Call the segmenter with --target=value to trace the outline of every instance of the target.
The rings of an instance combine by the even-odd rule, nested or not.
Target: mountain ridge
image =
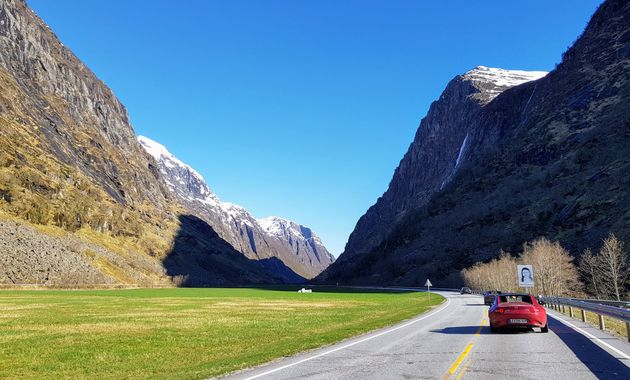
[[[190,166],[177,158],[163,145],[145,136],[138,136],[138,141],[157,162],[172,192],[197,216],[209,223],[221,237],[227,241],[236,249],[250,259],[259,260],[276,257],[296,274],[305,279],[313,278],[334,261],[334,257],[328,252],[317,235],[309,228],[298,223],[283,218],[275,217],[256,219],[244,208],[233,203],[221,201],[212,191],[202,176]],[[302,280],[288,273],[287,281],[301,282]],[[282,230],[288,232],[283,234],[274,232]]]
[[[630,103],[630,2],[608,0],[598,8],[585,30],[554,70],[543,77],[502,90],[498,95],[482,90],[478,99],[470,99],[471,89],[459,76],[448,84],[442,96],[431,107],[423,121],[409,150],[398,167],[388,190],[358,222],[343,253],[332,266],[319,277],[320,281],[371,284],[421,284],[429,277],[444,284],[461,285],[458,271],[476,262],[490,260],[503,250],[517,254],[525,243],[541,236],[560,241],[577,258],[585,248],[598,249],[602,239],[611,231],[624,240],[630,239],[628,207],[630,200],[624,190],[630,181],[627,142],[630,135],[630,113],[626,105]],[[448,177],[456,163],[458,167],[451,179],[442,185],[443,179]]]
[[[100,284],[118,285],[165,286],[180,285],[203,286],[283,283],[292,271],[281,262],[272,258],[262,261],[250,260],[225,241],[205,222],[192,215],[177,202],[158,168],[158,164],[137,142],[126,109],[113,93],[71,50],[64,46],[48,26],[21,0],[2,0],[0,4],[0,128],[0,232],[0,284],[36,284],[58,286],[92,286]]]

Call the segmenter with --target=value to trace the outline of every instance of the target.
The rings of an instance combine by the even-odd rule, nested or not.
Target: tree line
[[[599,299],[630,299],[628,288],[630,284],[630,260],[622,242],[614,234],[610,234],[604,241],[599,251],[594,254],[589,248],[582,254],[578,265],[566,249],[558,242],[553,242],[543,237],[524,244],[522,254],[516,256],[504,251],[497,258],[485,263],[478,263],[462,271],[461,275],[466,285],[474,289],[487,290],[498,290],[506,292],[520,291],[516,270],[518,264],[532,264],[534,271],[535,287],[530,291],[534,294],[541,294],[550,296],[595,297]]]

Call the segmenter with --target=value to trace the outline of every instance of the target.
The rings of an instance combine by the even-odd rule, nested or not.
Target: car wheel
[[[545,326],[541,327],[541,333],[547,333],[548,331],[548,324],[545,324]]]
[[[490,329],[491,333],[498,333],[499,331],[499,329],[495,327],[491,326],[490,325]]]

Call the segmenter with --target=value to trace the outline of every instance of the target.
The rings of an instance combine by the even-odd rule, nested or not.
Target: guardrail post
[[[630,341],[630,322],[626,322],[626,327],[627,339],[629,343]]]
[[[562,310],[561,311],[564,315],[565,312],[565,306],[566,305],[562,304],[561,307]]]
[[[569,306],[569,315],[572,319],[574,316],[573,307],[571,306]]]
[[[585,322],[586,322],[586,312],[583,308],[581,311],[582,317],[582,321]]]
[[[604,316],[600,314],[598,314],[599,320],[599,326],[600,330],[605,330],[605,325]]]

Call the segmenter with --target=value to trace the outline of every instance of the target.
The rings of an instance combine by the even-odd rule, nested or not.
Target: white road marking
[[[556,319],[587,337],[596,341],[600,345],[602,345],[621,356],[622,358],[630,360],[630,356],[626,354],[618,349],[603,341],[602,339],[598,338],[584,330],[561,318],[554,314],[553,313],[553,318]]]
[[[250,380],[259,378],[306,362],[339,351],[384,335],[395,331],[416,323],[432,316],[446,309],[450,303],[450,299],[445,297],[446,299],[446,303],[436,310],[422,317],[392,328],[382,332],[362,339],[324,352],[298,361],[294,363],[288,364],[247,378],[244,380]]]

